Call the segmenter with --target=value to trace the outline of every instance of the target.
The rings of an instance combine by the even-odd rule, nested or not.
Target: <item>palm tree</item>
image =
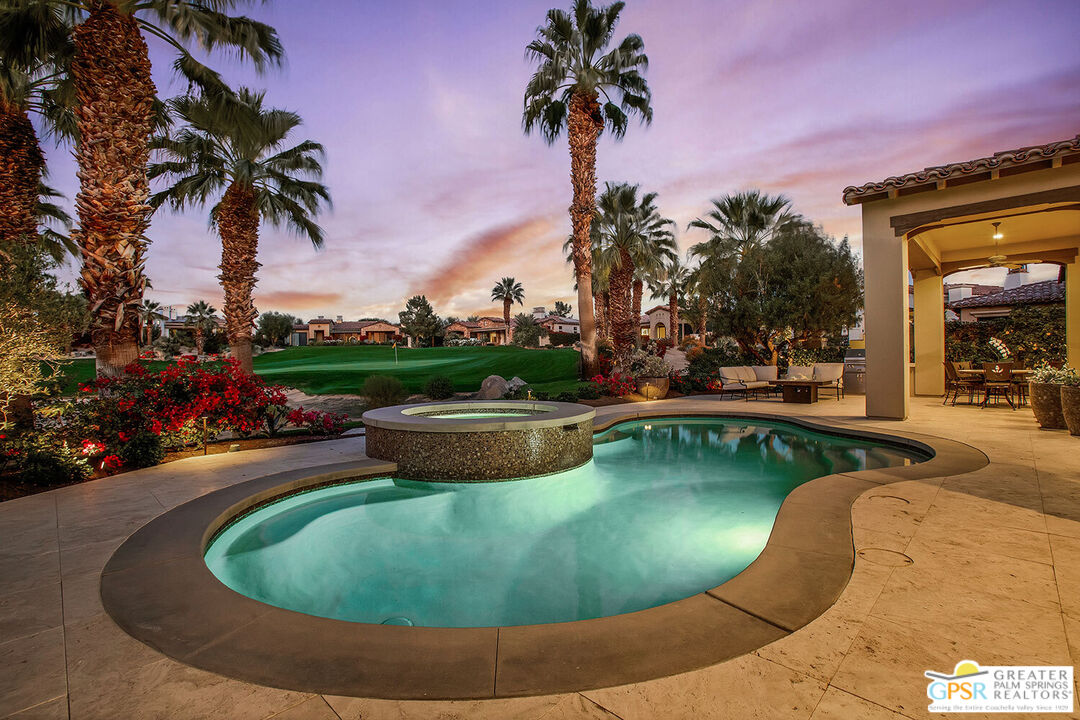
[[[661,265],[649,276],[648,281],[649,290],[654,296],[667,298],[671,327],[671,339],[677,345],[681,340],[681,328],[679,298],[683,291],[690,274],[690,270],[681,260],[678,255],[674,255]]]
[[[674,253],[674,239],[667,227],[670,221],[660,217],[655,206],[655,194],[649,193],[638,199],[638,185],[607,183],[597,202],[597,212],[590,230],[600,263],[610,273],[609,284],[612,339],[617,359],[623,359],[638,342],[638,326],[640,315],[640,293],[635,299],[635,275],[640,265],[645,271]],[[636,300],[637,314],[633,314]]]
[[[507,343],[512,340],[512,329],[510,325],[510,311],[512,303],[516,301],[519,305],[523,305],[524,293],[522,285],[512,277],[504,277],[494,286],[491,292],[491,300],[503,302],[503,316],[505,325],[507,329]]]
[[[70,35],[71,28],[56,8],[31,7],[28,3],[0,7],[0,246],[32,239],[38,235],[38,207],[45,170],[45,157],[29,114],[34,113],[42,116],[47,133],[64,136],[57,124],[56,97],[68,79],[67,70],[73,51]]]
[[[224,291],[226,330],[231,352],[246,372],[252,372],[252,333],[258,313],[251,298],[256,283],[258,231],[263,220],[275,226],[284,226],[309,239],[317,249],[323,244],[323,230],[312,220],[329,201],[329,190],[321,183],[323,147],[309,139],[290,147],[283,147],[289,134],[303,122],[294,112],[263,107],[264,94],[241,88],[237,93],[198,97],[184,96],[169,102],[176,116],[186,124],[179,131],[153,139],[152,145],[165,159],[149,168],[149,178],[167,177],[172,184],[149,199],[153,208],[167,202],[176,209],[215,202],[211,210],[211,224],[218,230],[223,248],[219,277]]]
[[[219,76],[196,60],[183,45],[192,40],[205,49],[228,47],[252,61],[259,70],[281,59],[283,52],[275,30],[248,18],[227,15],[241,0],[6,0],[7,6],[31,8],[40,18],[59,11],[76,23],[70,37],[74,50],[70,68],[77,144],[75,154],[79,168],[80,190],[75,201],[80,223],[73,236],[82,251],[81,283],[89,301],[92,315],[91,336],[96,351],[98,374],[115,375],[138,356],[138,310],[144,290],[143,266],[150,215],[148,178],[146,173],[157,104],[145,34],[165,42],[178,52],[174,67],[196,85],[219,92],[225,88]],[[32,45],[41,34],[27,33],[24,40],[39,57],[46,49]]]
[[[575,0],[570,12],[554,8],[548,11],[545,24],[537,28],[537,37],[527,46],[526,54],[539,65],[526,86],[524,97],[523,125],[526,135],[536,128],[550,145],[566,130],[570,145],[573,200],[570,208],[573,236],[573,253],[580,319],[583,370],[588,377],[596,370],[596,347],[591,289],[591,225],[595,210],[597,140],[606,126],[617,140],[625,136],[629,114],[638,114],[646,124],[652,120],[651,93],[642,73],[649,65],[642,38],[632,33],[608,51],[624,2],[616,2],[608,6],[594,7],[590,0]]]
[[[186,311],[187,321],[193,325],[197,355],[201,356],[203,353],[206,331],[213,329],[216,323],[216,308],[201,300],[188,306]]]
[[[149,345],[153,339],[153,322],[165,319],[161,304],[155,301],[145,300],[140,307],[140,312],[141,340],[144,345]]]
[[[672,229],[675,225],[674,221],[661,216],[655,205],[656,193],[651,193],[644,196],[638,210],[642,227],[641,240],[633,257],[635,267],[632,288],[632,314],[635,325],[635,344],[640,347],[641,335],[636,326],[641,316],[643,291],[644,285],[647,279],[661,270],[665,262],[677,257],[677,247]]]
[[[572,310],[572,306],[569,304],[562,301],[555,301],[553,308],[553,314],[560,317],[570,317]]]
[[[694,324],[698,337],[699,346],[705,347],[706,341],[707,324],[708,312],[708,296],[710,292],[710,279],[702,264],[688,272],[683,288],[683,293],[687,300],[687,307],[685,311],[688,320]]]
[[[604,265],[595,244],[591,251],[591,287],[590,291],[595,328],[594,332],[597,343],[610,344],[611,340],[608,303],[610,291],[609,283],[610,279],[610,268]],[[564,243],[563,248],[567,264],[574,266],[574,238],[571,234]],[[578,290],[578,284],[575,278],[574,291]]]
[[[791,201],[783,195],[771,196],[755,190],[745,192],[731,194],[712,200],[713,209],[702,218],[698,218],[691,222],[688,227],[706,230],[711,235],[707,241],[693,246],[692,253],[703,258],[723,261],[729,258],[743,258],[748,252],[765,244],[780,230],[799,217],[790,212]]]

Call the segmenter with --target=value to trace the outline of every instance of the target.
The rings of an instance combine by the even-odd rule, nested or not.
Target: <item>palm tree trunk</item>
[[[617,365],[623,365],[634,347],[633,326],[631,315],[632,305],[633,266],[629,253],[624,250],[620,252],[621,264],[612,270],[610,280],[609,310],[611,317],[612,341]]]
[[[643,282],[639,277],[634,278],[632,288],[632,318],[634,337],[634,344],[636,348],[640,348],[642,343],[642,338],[640,330],[640,321],[642,308]]]
[[[132,15],[121,14],[113,3],[102,0],[89,0],[87,18],[74,31],[75,54],[72,66],[77,105],[75,113],[80,138],[75,153],[79,166],[80,188],[76,201],[80,224],[73,235],[82,252],[81,283],[88,297],[91,316],[91,336],[97,355],[97,368],[99,375],[117,375],[138,356],[138,310],[146,284],[143,272],[146,233],[151,210],[147,203],[149,187],[146,171],[155,92],[147,46]]]
[[[222,255],[219,278],[223,288],[226,331],[231,353],[245,372],[252,373],[252,333],[258,313],[253,303],[253,291],[256,284],[256,273],[260,265],[256,260],[260,217],[253,188],[233,183],[224,194],[218,211],[217,224],[222,243]]]
[[[201,325],[196,327],[195,332],[196,354],[198,357],[203,355],[204,341],[204,332]]]
[[[609,334],[607,322],[607,292],[599,292],[593,298],[595,309],[596,334],[598,341],[607,343],[609,340]]]
[[[669,313],[670,321],[672,325],[671,336],[674,345],[678,345],[681,341],[681,324],[679,316],[678,300],[676,292],[669,295]]]
[[[503,298],[503,313],[504,323],[506,327],[506,344],[510,344],[512,337],[512,333],[510,325],[510,316],[511,300],[507,298]]]
[[[40,183],[45,162],[34,128],[26,112],[0,98],[0,247],[25,240],[37,234],[37,222],[35,209],[39,194]]]
[[[704,296],[698,295],[699,316],[698,325],[699,343],[703,348],[706,344],[706,334],[707,312],[706,300],[705,300]]]
[[[584,377],[591,377],[597,369],[595,328],[591,302],[592,252],[590,230],[595,207],[597,140],[603,125],[596,93],[586,94],[575,93],[571,99],[567,121],[571,160],[571,175],[573,190],[573,199],[570,209],[573,239],[573,255],[578,291],[578,301],[582,350],[582,371]]]

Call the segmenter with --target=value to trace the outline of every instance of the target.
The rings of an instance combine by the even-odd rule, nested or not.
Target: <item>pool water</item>
[[[926,458],[907,450],[803,430],[790,425],[706,418],[625,422],[597,437],[592,463],[558,474],[506,482],[449,484],[383,479],[328,487],[288,497],[245,516],[224,530],[206,551],[206,564],[222,582],[236,591],[269,604],[314,615],[359,622],[449,627],[506,626],[571,621],[631,612],[685,598],[721,584],[745,569],[763,549],[782,501],[798,485],[826,474],[909,464]]]

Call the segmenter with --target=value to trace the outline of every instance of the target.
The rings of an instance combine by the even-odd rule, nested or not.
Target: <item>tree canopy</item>
[[[431,344],[432,340],[442,328],[442,322],[425,295],[417,295],[408,300],[404,310],[399,313],[399,323],[404,333],[415,338],[419,345]]]

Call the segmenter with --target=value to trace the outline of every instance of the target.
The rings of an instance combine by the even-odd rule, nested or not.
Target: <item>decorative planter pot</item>
[[[1062,385],[1060,391],[1061,407],[1065,422],[1071,435],[1080,436],[1080,386],[1070,385]]]
[[[1034,413],[1035,418],[1041,427],[1045,429],[1064,429],[1066,426],[1062,411],[1062,404],[1061,385],[1043,383],[1029,382],[1030,403]]]
[[[670,378],[666,377],[640,377],[636,379],[637,391],[648,400],[664,399],[668,393],[670,385]]]

